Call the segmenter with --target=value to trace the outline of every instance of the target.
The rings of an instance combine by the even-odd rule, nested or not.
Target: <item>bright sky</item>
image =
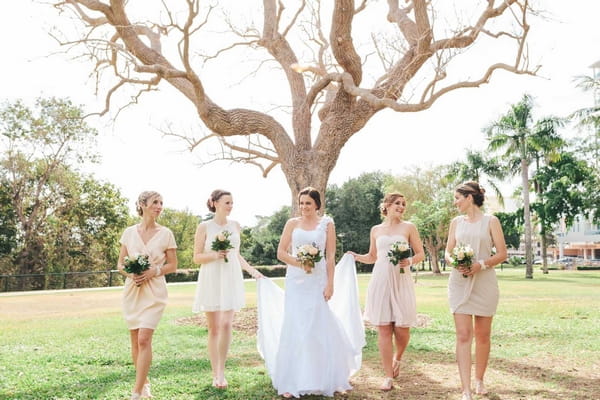
[[[591,105],[592,95],[576,88],[572,81],[576,75],[591,75],[590,65],[600,59],[600,0],[580,0],[572,2],[557,1],[543,2],[551,18],[548,22],[530,18],[529,52],[534,64],[543,64],[538,77],[519,77],[506,73],[494,74],[491,84],[478,89],[465,89],[443,97],[430,110],[413,114],[401,114],[389,111],[381,112],[345,146],[330,179],[330,183],[341,184],[351,177],[378,170],[398,175],[415,165],[441,164],[459,160],[465,148],[484,149],[485,143],[482,128],[502,114],[527,91],[535,97],[539,117],[550,114],[564,115],[578,108]],[[128,109],[113,123],[110,119],[89,120],[100,132],[99,151],[103,159],[102,164],[89,168],[97,178],[117,185],[129,200],[131,206],[142,190],[156,190],[162,193],[167,207],[178,209],[188,209],[199,215],[207,214],[206,200],[212,189],[223,188],[232,191],[236,205],[231,217],[246,225],[254,225],[254,215],[269,215],[282,206],[290,203],[289,188],[278,167],[265,180],[256,168],[220,162],[198,168],[196,156],[183,151],[183,144],[162,138],[158,128],[164,128],[168,119],[177,120],[182,115],[194,122],[195,111],[187,100],[166,87],[160,92],[147,96],[141,104]],[[94,97],[92,80],[88,76],[91,66],[69,60],[63,55],[45,57],[59,49],[47,33],[49,26],[68,24],[65,19],[58,19],[52,7],[27,0],[0,2],[0,14],[4,19],[0,25],[3,48],[0,75],[0,101],[13,101],[19,97],[30,101],[39,96],[71,97],[76,104],[84,104],[89,111],[99,109],[103,99]],[[226,87],[214,95],[228,100],[224,107],[240,106]],[[192,130],[192,122],[185,129]]]

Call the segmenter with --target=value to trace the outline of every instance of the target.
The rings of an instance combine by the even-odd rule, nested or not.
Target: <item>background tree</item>
[[[597,170],[600,168],[600,78],[591,76],[580,76],[576,78],[577,86],[585,91],[592,92],[594,97],[594,105],[590,107],[585,107],[575,111],[570,115],[570,119],[575,120],[579,128],[588,130],[589,134],[583,137],[578,147],[578,153],[586,154],[588,159]]]
[[[396,191],[404,194],[408,204],[404,218],[414,223],[419,231],[426,253],[429,258],[433,273],[440,273],[439,263],[442,250],[445,248],[450,220],[457,214],[453,204],[454,183],[445,178],[448,166],[438,166],[425,168],[415,167],[404,175],[396,176],[392,182],[386,187],[386,191]]]
[[[54,210],[52,214],[47,215],[47,223],[43,231],[44,269],[44,273],[61,272],[107,271],[116,267],[119,249],[119,239],[128,221],[128,213],[127,200],[123,198],[117,188],[111,184],[99,182],[90,177],[66,169],[60,180],[60,186],[56,187],[61,205]],[[68,287],[85,287],[105,285],[106,276],[97,274],[74,274],[64,281]],[[45,285],[52,285],[52,281],[47,275]]]
[[[334,218],[338,237],[338,258],[346,251],[351,250],[361,254],[368,252],[369,248],[371,227],[382,222],[381,212],[379,207],[385,194],[384,189],[391,176],[380,172],[362,173],[358,178],[351,178],[340,186],[329,185],[326,195],[328,200],[326,212]],[[361,269],[370,271],[371,267],[361,267]]]
[[[468,149],[464,161],[456,161],[450,165],[447,174],[447,178],[453,181],[461,182],[470,181],[476,181],[484,185],[484,178],[486,183],[491,187],[500,204],[504,206],[504,198],[499,187],[499,182],[506,178],[507,174],[506,170],[501,164],[497,158],[489,156],[483,152],[475,151]]]
[[[20,244],[15,263],[19,273],[31,273],[42,272],[44,268],[43,232],[47,221],[47,216],[53,213],[60,204],[61,199],[56,194],[66,167],[69,163],[77,163],[87,160],[94,161],[94,156],[87,152],[97,132],[83,121],[81,109],[76,107],[68,100],[50,98],[37,100],[33,109],[18,101],[12,104],[5,104],[0,111],[0,128],[3,138],[3,145],[6,150],[2,162],[2,177],[8,184],[13,207],[17,216]]]
[[[530,166],[533,161],[538,159],[541,138],[553,135],[559,122],[556,118],[544,118],[534,123],[533,118],[533,98],[526,93],[519,102],[511,106],[509,111],[485,129],[489,143],[489,151],[502,153],[502,157],[510,173],[514,175],[520,174],[523,200],[525,248],[526,257],[526,278],[533,279],[532,254],[532,232],[530,201]]]
[[[284,226],[290,215],[290,206],[285,206],[276,211],[272,216],[266,217],[259,217],[257,225],[252,228],[243,228],[242,235],[241,253],[248,262],[253,265],[276,265],[281,263],[277,258],[277,249]]]
[[[310,184],[323,193],[343,146],[379,111],[389,109],[398,112],[418,112],[429,108],[441,97],[462,88],[477,87],[488,82],[495,71],[502,70],[517,74],[535,74],[527,68],[525,47],[529,26],[527,22],[531,9],[528,0],[494,0],[463,5],[455,2],[447,9],[447,3],[415,0],[402,4],[397,0],[387,1],[387,9],[379,7],[384,3],[362,1],[357,8],[353,0],[315,1],[263,1],[260,17],[255,2],[220,2],[231,8],[220,21],[215,19],[214,7],[198,0],[185,0],[180,8],[162,1],[162,7],[120,0],[105,2],[98,0],[53,1],[60,12],[80,20],[80,35],[62,39],[62,43],[88,57],[98,79],[107,78],[99,87],[111,86],[106,92],[106,113],[118,94],[131,95],[137,102],[141,94],[154,91],[161,82],[166,81],[192,103],[199,117],[210,133],[199,138],[182,135],[192,149],[212,138],[219,140],[222,150],[217,157],[257,165],[265,177],[277,164],[281,167],[290,188],[293,209],[297,192]],[[258,78],[244,99],[236,98],[234,108],[227,108],[215,100],[219,89],[229,84],[222,74],[224,66],[237,65],[242,76]],[[244,104],[255,104],[258,97],[271,99],[281,95],[289,98],[277,105],[287,107],[280,120],[271,115],[272,105],[259,109],[243,108]],[[484,46],[491,48],[506,43],[513,48],[506,60],[498,60],[506,52],[487,51],[487,66],[469,62],[468,56]],[[377,19],[382,20],[377,31],[361,28]],[[270,90],[255,87],[260,78],[268,79]],[[452,66],[460,54],[462,65],[473,65],[473,70]],[[211,76],[210,63],[219,63],[219,76]],[[278,73],[261,69],[268,64],[278,66]],[[244,21],[262,18],[262,28]],[[222,32],[229,29],[229,35],[211,36],[211,30]],[[139,89],[138,95],[125,92],[128,88]],[[239,84],[239,76],[231,76],[232,80]],[[215,49],[214,43],[228,43]],[[434,19],[445,11],[447,17]]]
[[[93,148],[96,131],[82,120],[83,111],[65,99],[37,99],[35,106],[30,108],[20,101],[4,105],[0,111],[0,129],[4,152],[1,158],[0,180],[3,184],[3,192],[7,193],[14,216],[16,235],[16,244],[10,256],[13,267],[5,272],[23,274],[63,271],[74,271],[112,268],[118,249],[118,236],[125,223],[127,213],[126,202],[112,186],[98,182],[77,172],[74,167],[84,162],[94,162],[96,158]],[[28,289],[44,288],[47,282],[40,277]]]
[[[533,205],[534,209],[539,217],[539,221],[543,232],[550,232],[552,227],[556,225],[559,221],[563,220],[567,228],[571,227],[578,216],[591,217],[596,223],[600,221],[600,196],[598,189],[600,182],[592,167],[584,160],[580,160],[572,153],[564,152],[559,159],[550,162],[537,171],[534,178],[539,187],[538,200]],[[545,261],[545,252],[543,252],[545,270],[546,268]]]
[[[502,227],[507,247],[517,250],[519,249],[521,238],[523,234],[523,223],[524,219],[523,214],[523,209],[521,208],[513,212],[495,212],[494,214],[499,220]]]
[[[547,117],[536,124],[541,128],[535,130],[531,136],[529,149],[535,166],[535,174],[543,166],[556,161],[561,158],[562,151],[566,143],[559,134],[557,128],[564,126],[564,121],[555,117]],[[551,234],[551,225],[547,223],[546,208],[542,205],[546,198],[542,195],[543,189],[542,184],[534,175],[532,180],[536,197],[535,201],[532,207],[540,222],[540,237],[542,257],[542,269],[544,274],[548,274],[547,259],[547,250],[549,241]],[[538,203],[543,203],[539,207]]]
[[[12,260],[10,256],[17,245],[17,220],[10,196],[10,189],[7,181],[3,179],[0,182],[0,273],[6,273],[12,266]]]
[[[172,230],[177,244],[178,265],[178,269],[195,269],[199,267],[193,263],[193,251],[194,237],[197,226],[202,218],[192,214],[189,210],[177,210],[166,208],[162,212],[158,222]]]

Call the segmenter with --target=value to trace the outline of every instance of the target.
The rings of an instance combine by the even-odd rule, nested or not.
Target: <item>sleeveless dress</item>
[[[238,312],[245,304],[245,299],[243,275],[239,259],[240,235],[235,221],[228,221],[224,226],[218,225],[214,220],[210,220],[206,223],[206,237],[204,245],[205,251],[210,250],[213,242],[217,235],[224,231],[230,231],[229,239],[233,248],[228,251],[227,256],[228,261],[221,259],[203,264],[199,271],[196,290],[192,309],[193,313],[233,310]]]
[[[417,324],[416,300],[414,284],[411,274],[407,272],[403,274],[399,273],[400,268],[390,263],[387,254],[394,242],[402,240],[407,241],[402,235],[381,235],[376,238],[377,257],[368,286],[365,306],[364,319],[374,325],[386,325],[393,323],[398,327],[411,327]]]
[[[496,312],[499,299],[499,291],[495,268],[480,271],[465,279],[456,268],[452,268],[448,285],[448,295],[450,307],[452,313],[482,316],[493,316]],[[464,216],[457,217],[455,236],[456,243],[468,244],[474,249],[474,260],[486,259],[491,256],[493,244],[489,226],[491,215],[484,215],[479,221],[473,223],[467,222]]]
[[[167,302],[168,295],[165,276],[161,275],[150,279],[138,287],[131,278],[126,278],[122,298],[123,313],[127,325],[130,330],[142,328],[155,329],[159,322]],[[137,225],[126,228],[119,242],[126,247],[129,256],[134,256],[138,254],[144,254],[149,256],[149,260],[152,266],[165,264],[166,259],[166,250],[177,248],[172,230],[161,226],[158,232],[148,240],[145,245],[137,229]]]
[[[264,359],[274,387],[280,395],[288,392],[297,397],[307,394],[333,396],[335,391],[345,391],[351,389],[349,379],[361,366],[362,348],[365,344],[364,329],[361,319],[355,266],[352,257],[347,254],[336,267],[334,283],[334,295],[329,303],[322,297],[327,281],[325,256],[316,264],[311,274],[305,273],[303,269],[291,266],[287,268],[284,296],[281,289],[268,278],[259,279],[258,302],[259,321],[258,342],[259,352]],[[315,243],[323,253],[325,248],[327,224],[334,221],[324,216],[315,230],[294,229],[292,236],[293,255],[299,245]],[[336,307],[335,313],[330,307],[330,303]],[[281,307],[283,296],[285,304]]]

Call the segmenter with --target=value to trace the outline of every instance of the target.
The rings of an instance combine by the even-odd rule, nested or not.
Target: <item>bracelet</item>
[[[162,271],[161,266],[157,265],[156,267],[156,271],[155,276],[157,277],[161,275]]]
[[[483,259],[478,261],[481,267],[481,270],[485,270],[489,268],[488,267],[485,263]]]

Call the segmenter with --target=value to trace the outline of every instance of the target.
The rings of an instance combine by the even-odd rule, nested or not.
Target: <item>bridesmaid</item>
[[[455,218],[451,222],[445,254],[446,261],[451,264],[452,260],[451,256],[453,248],[460,244],[470,245],[474,252],[474,261],[470,268],[453,268],[449,277],[448,290],[450,309],[454,316],[456,335],[456,356],[463,393],[462,400],[471,400],[471,351],[473,336],[475,337],[475,393],[480,394],[487,394],[483,381],[489,358],[492,320],[497,308],[499,296],[498,284],[494,267],[506,259],[507,253],[502,227],[497,217],[485,214],[481,210],[484,200],[485,191],[477,182],[468,181],[455,188],[454,203],[462,215]],[[492,255],[492,247],[496,248],[496,253]]]
[[[378,327],[378,344],[383,368],[386,376],[380,387],[384,392],[393,389],[393,379],[399,375],[401,358],[408,344],[410,336],[410,327],[415,325],[417,321],[416,304],[414,285],[410,271],[410,266],[418,263],[424,259],[424,251],[420,237],[415,225],[403,219],[407,201],[401,193],[387,193],[380,207],[385,221],[371,228],[369,253],[361,255],[348,251],[357,261],[367,264],[375,263],[367,291],[364,319]],[[392,244],[402,240],[409,244],[413,252],[413,256],[401,260],[396,266],[389,261],[387,254]],[[396,345],[395,353],[393,341]]]
[[[167,287],[164,275],[176,271],[177,267],[176,245],[173,233],[166,227],[159,225],[156,221],[163,209],[163,199],[159,193],[152,191],[145,191],[140,194],[136,203],[136,210],[142,219],[139,224],[129,227],[125,230],[120,240],[121,246],[117,267],[120,273],[126,277],[123,295],[123,313],[130,332],[132,358],[136,373],[136,379],[130,400],[136,400],[142,398],[151,398],[150,384],[147,378],[152,359],[152,338],[167,302]],[[124,260],[126,256],[135,256],[139,254],[148,255],[151,267],[140,275],[129,274],[124,271]]]
[[[205,312],[208,328],[208,349],[213,379],[212,384],[214,388],[227,389],[228,383],[224,375],[226,359],[232,338],[232,324],[234,312],[240,310],[245,304],[244,286],[242,268],[256,279],[264,277],[261,273],[250,265],[239,253],[240,241],[240,223],[227,219],[233,207],[233,199],[230,192],[222,190],[214,190],[207,202],[208,210],[214,213],[214,218],[199,224],[195,234],[193,260],[195,264],[201,264],[193,307],[193,313]],[[211,250],[212,244],[216,237],[226,231],[230,234],[229,239],[233,247],[229,250]]]

